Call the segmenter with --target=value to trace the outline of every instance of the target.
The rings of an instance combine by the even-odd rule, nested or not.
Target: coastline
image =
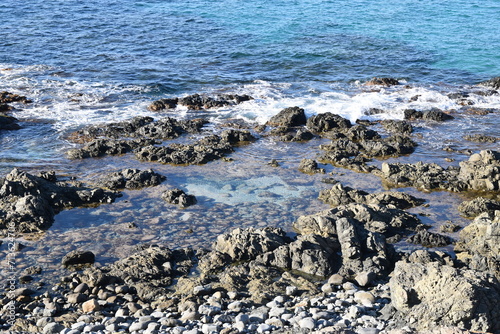
[[[88,142],[78,145],[73,157],[95,159],[99,156],[113,155],[89,164],[122,166],[131,162],[142,170],[159,166],[156,161],[187,165],[183,167],[158,167],[168,172],[166,186],[149,184],[139,177],[141,190],[111,189],[125,194],[125,199],[108,206],[119,206],[115,213],[128,210],[140,212],[115,223],[119,226],[110,235],[143,228],[146,219],[151,225],[133,241],[157,244],[161,247],[144,247],[134,255],[131,250],[135,245],[106,257],[109,248],[91,249],[92,243],[82,244],[103,262],[61,278],[62,282],[37,287],[38,273],[31,274],[30,289],[15,289],[16,323],[13,330],[55,333],[74,326],[74,333],[85,331],[124,331],[204,333],[262,332],[327,331],[369,333],[389,332],[398,328],[411,327],[407,332],[431,330],[433,326],[454,326],[476,331],[495,331],[500,329],[500,317],[494,311],[476,314],[478,295],[496,298],[499,288],[495,263],[498,259],[498,248],[487,252],[474,244],[495,235],[479,226],[476,234],[467,236],[442,229],[441,233],[462,242],[462,257],[442,252],[450,249],[451,242],[428,249],[397,243],[409,235],[428,230],[413,220],[433,222],[432,234],[421,237],[431,243],[438,229],[446,225],[443,218],[451,215],[462,230],[470,222],[451,210],[463,199],[481,196],[498,201],[498,173],[487,168],[499,168],[498,153],[479,149],[494,147],[496,136],[473,144],[474,150],[463,148],[464,143],[439,143],[450,152],[426,162],[424,150],[415,159],[424,163],[439,161],[451,168],[425,167],[409,171],[403,169],[423,165],[411,160],[422,136],[412,134],[408,127],[454,128],[448,112],[408,116],[404,121],[351,123],[339,116],[307,117],[298,108],[275,115],[265,128],[238,124],[202,129],[184,120],[174,124],[144,120],[147,124],[139,126],[124,122],[104,133],[110,142],[95,143],[103,134],[79,133]],[[425,319],[430,315],[423,310],[418,319],[412,320],[407,310],[426,305],[439,314],[440,310],[425,284],[417,291],[406,285],[417,276],[469,285],[471,308],[446,313],[439,319]],[[29,179],[45,191],[60,178],[48,172],[38,177],[16,171],[2,180],[3,198],[33,191],[29,184],[18,180]],[[200,198],[193,207],[175,211],[170,203],[166,207],[175,214],[161,217],[157,208],[165,191],[176,186],[183,186],[187,192]],[[83,183],[65,179],[52,194],[94,193],[99,172],[86,175]],[[183,221],[171,234],[181,234],[180,239],[193,235],[204,240],[203,247],[191,249],[180,243],[172,248],[168,238],[157,238],[169,225],[169,220]],[[401,187],[415,197],[424,196],[427,203],[399,209],[399,200],[376,199],[373,195],[392,188],[398,192]],[[242,155],[254,140],[290,150],[288,160],[276,152],[277,167],[270,165],[273,156]],[[155,149],[160,143],[139,143],[124,155],[122,137],[141,138],[157,132],[166,148],[162,151]],[[498,216],[480,206],[474,225],[492,228],[498,225]],[[104,196],[80,196],[82,204],[70,199],[57,209],[113,201]],[[211,174],[222,179],[210,187],[218,191],[206,191],[210,184],[195,185]],[[90,215],[83,213],[83,220],[106,212],[105,205],[89,209]],[[336,183],[339,187],[318,204],[316,198],[322,190],[334,189]],[[84,226],[76,239],[85,237],[86,227],[99,233],[98,224]],[[207,235],[202,232],[204,215],[211,214]],[[37,233],[48,233],[53,222],[41,224]],[[173,129],[181,129],[170,147],[167,140]],[[494,109],[471,117],[491,117],[499,112]],[[16,193],[8,182],[29,187]],[[251,196],[256,205],[238,209]],[[364,210],[373,213],[366,219],[355,216]],[[253,185],[243,179],[235,182],[242,174],[248,179],[258,179]],[[48,212],[57,206],[45,198]],[[31,212],[19,203],[18,212]],[[134,130],[124,134],[115,131],[123,128]],[[407,281],[388,280],[403,275]],[[226,222],[211,228],[221,217]],[[57,262],[63,259],[63,252],[58,251]],[[299,222],[312,224],[298,229]],[[184,181],[172,175],[183,173]],[[236,216],[247,223],[235,223]],[[73,211],[67,210],[62,215],[71,216]],[[295,158],[305,148],[310,151]],[[346,219],[351,225],[338,225]],[[185,181],[197,177],[197,183]],[[164,294],[164,300],[152,298]],[[464,117],[456,112],[450,117]],[[479,256],[481,265],[473,264]],[[465,274],[469,281],[459,280]],[[67,318],[70,313],[82,315]],[[124,241],[117,237],[117,245]]]

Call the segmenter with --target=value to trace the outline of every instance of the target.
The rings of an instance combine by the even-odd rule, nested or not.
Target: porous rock
[[[490,213],[488,214],[493,215],[496,210],[500,210],[500,202],[495,200],[489,199],[482,197],[477,197],[469,201],[465,201],[461,203],[458,207],[459,212],[466,217],[475,217],[485,212]]]
[[[193,205],[197,203],[196,197],[194,195],[186,194],[183,190],[179,189],[175,188],[177,189],[173,189],[165,191],[162,195],[162,199],[169,203],[177,205],[182,208],[185,208],[189,206]]]
[[[98,182],[101,187],[103,187],[114,190],[121,189],[136,189],[158,185],[167,178],[155,172],[151,169],[146,170],[142,171],[138,169],[124,169],[124,170],[117,172],[112,173],[106,176]]]
[[[307,120],[305,114],[304,109],[297,107],[290,107],[280,111],[278,114],[271,117],[267,124],[271,126],[275,126],[294,127],[306,125]]]
[[[487,274],[467,269],[459,269],[433,262],[426,264],[400,262],[396,266],[390,281],[392,304],[395,308],[404,322],[409,323],[409,317],[415,319],[413,323],[420,330],[426,330],[441,326],[456,326],[482,332],[496,332],[500,330],[500,310],[496,306],[500,297],[500,286],[498,280]]]

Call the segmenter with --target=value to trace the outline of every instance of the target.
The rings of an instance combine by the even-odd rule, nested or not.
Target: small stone
[[[97,301],[98,300],[92,299],[87,301],[82,304],[82,309],[84,313],[89,313],[100,310],[100,306]]]
[[[89,289],[88,285],[85,283],[80,283],[74,290],[75,293],[84,293],[88,291]]]
[[[338,274],[334,274],[329,278],[328,283],[330,283],[336,285],[342,285],[345,281],[344,277],[342,275]]]
[[[212,316],[220,313],[221,312],[221,308],[219,307],[207,305],[200,305],[199,309],[198,307],[198,312],[203,315],[205,315]]]
[[[235,322],[240,322],[244,324],[248,324],[250,320],[249,315],[245,314],[238,314],[235,318]]]
[[[218,325],[214,324],[203,324],[201,329],[204,334],[208,334],[217,333],[220,331],[220,327]]]
[[[239,301],[235,301],[233,302],[232,302],[227,305],[227,309],[232,312],[240,312],[243,306],[243,303]]]
[[[330,283],[326,283],[322,285],[321,289],[323,293],[328,294],[329,294],[335,291],[335,285]]]
[[[287,286],[286,289],[286,295],[291,296],[295,296],[297,294],[298,290],[299,289],[295,286]]]
[[[67,300],[67,302],[72,304],[85,302],[88,298],[87,296],[81,293],[74,293],[66,296]]]
[[[361,272],[356,275],[355,280],[358,285],[362,287],[365,287],[369,285],[373,280],[376,276],[376,274],[372,272]]]
[[[358,290],[358,287],[354,284],[350,282],[347,282],[343,284],[342,287],[345,291],[354,290]]]
[[[257,328],[257,332],[259,333],[263,333],[267,331],[270,331],[272,328],[273,327],[267,324],[260,324]]]
[[[95,259],[95,256],[92,252],[88,251],[79,251],[75,250],[70,252],[63,257],[62,262],[63,265],[66,266],[82,264],[90,264],[94,263]]]
[[[354,294],[354,299],[357,303],[367,307],[371,307],[375,301],[376,300],[374,296],[371,292],[363,291],[359,291]]]
[[[61,332],[65,327],[63,325],[53,322],[48,324],[43,327],[43,334],[57,334]]]
[[[314,329],[316,325],[315,320],[311,317],[307,317],[302,319],[298,322],[299,327],[302,328],[312,330]]]

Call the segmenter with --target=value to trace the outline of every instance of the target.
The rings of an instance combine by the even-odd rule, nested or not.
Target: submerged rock
[[[12,93],[6,91],[2,91],[1,93],[0,91],[0,103],[5,103],[20,102],[25,104],[33,102],[27,98],[27,97]]]
[[[302,159],[299,165],[299,171],[308,174],[322,173],[322,174],[326,173],[324,168],[319,168],[317,163],[315,160],[311,159]]]
[[[50,227],[54,220],[54,215],[63,210],[83,205],[94,204],[111,203],[120,194],[113,192],[107,192],[100,188],[87,188],[80,186],[71,185],[67,183],[55,181],[52,177],[48,179],[32,175],[15,168],[5,178],[0,181],[0,212],[3,218],[0,218],[0,228],[5,228],[9,224],[14,224],[18,232],[40,232]]]

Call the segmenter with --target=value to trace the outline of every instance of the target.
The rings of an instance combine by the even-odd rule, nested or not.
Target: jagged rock
[[[459,259],[473,269],[493,272],[492,273],[500,280],[500,211],[496,210],[494,214],[485,212],[474,219],[474,221],[463,229],[459,234],[459,239],[456,244],[455,251]]]
[[[338,183],[330,189],[322,190],[318,198],[322,201],[335,207],[341,205],[353,203],[383,205],[389,205],[401,209],[406,209],[418,206],[424,203],[424,200],[412,196],[404,193],[394,191],[371,194],[366,192],[348,187]]]
[[[88,251],[82,251],[74,250],[76,251],[72,251],[64,256],[62,260],[62,264],[65,266],[84,264],[93,264],[95,260],[95,256],[92,252]]]
[[[272,251],[277,248],[291,241],[290,240],[281,228],[270,228],[258,229],[251,228],[247,229],[235,229],[229,233],[218,236],[212,247],[213,250],[228,255],[232,261],[252,260],[261,254]]]
[[[311,159],[302,159],[299,166],[299,171],[309,174],[321,173],[325,174],[325,169],[321,168],[319,168],[317,163],[315,160]]]
[[[500,153],[496,151],[485,150],[477,154],[471,155],[468,161],[464,161],[460,162],[460,172],[458,176],[459,180],[466,183],[470,190],[489,191],[496,191],[500,190]]]
[[[486,135],[479,134],[475,134],[473,135],[468,135],[464,136],[464,139],[470,141],[482,143],[495,143],[500,140],[498,137]]]
[[[189,206],[193,205],[197,203],[196,197],[194,195],[190,195],[186,194],[183,190],[179,189],[171,189],[173,190],[168,190],[163,193],[162,195],[162,199],[171,204],[173,204],[177,205],[182,208],[185,208]]]
[[[350,140],[356,142],[362,141],[380,139],[381,137],[376,131],[369,129],[364,125],[358,124],[356,124],[344,131],[345,136]]]
[[[261,263],[267,266],[273,266],[290,270],[297,270],[309,274],[324,277],[331,275],[340,267],[340,259],[336,254],[340,247],[338,240],[331,238],[324,238],[318,235],[308,234],[309,235],[298,236],[297,240],[285,245],[279,247],[273,251],[257,256],[256,262]]]
[[[32,175],[18,169],[14,169],[2,180],[0,180],[0,213],[2,213],[0,220],[0,228],[6,228],[6,224],[15,224],[17,232],[40,232],[50,227],[54,220],[54,215],[63,210],[79,206],[91,204],[111,203],[120,194],[112,192],[107,192],[99,188],[94,189],[77,186],[62,182],[56,182],[55,176],[50,178],[50,181],[45,178]]]
[[[4,103],[21,102],[25,104],[29,103],[33,102],[27,98],[28,97],[17,95],[19,94],[10,93],[6,91],[2,91],[1,93],[0,91],[0,103]]]
[[[397,79],[393,78],[377,77],[375,77],[365,83],[365,85],[375,85],[388,86],[399,85],[399,81]]]
[[[172,109],[177,107],[178,99],[179,98],[164,98],[153,102],[152,104],[148,106],[148,109],[154,111],[158,111],[166,109]]]
[[[276,115],[270,118],[266,125],[275,126],[293,127],[306,125],[307,120],[305,114],[304,109],[297,107],[291,107],[282,110]]]
[[[102,179],[97,183],[102,187],[114,190],[121,189],[136,189],[158,185],[166,179],[166,177],[156,173],[151,169],[143,171],[136,169],[126,169],[119,172],[111,173]]]
[[[485,212],[489,213],[490,215],[494,215],[495,210],[500,210],[500,202],[493,200],[481,197],[477,197],[472,200],[463,202],[459,205],[458,210],[460,213],[466,217],[475,217]]]
[[[452,243],[452,239],[446,236],[434,233],[429,232],[425,230],[421,230],[411,237],[407,238],[407,242],[421,245],[425,247],[443,247]]]
[[[433,109],[423,113],[422,118],[427,121],[436,121],[441,122],[449,120],[454,119],[454,117],[442,111],[434,109]]]
[[[459,269],[433,262],[425,264],[415,263],[406,263],[401,261],[396,264],[390,283],[392,303],[398,313],[397,317],[403,318],[403,323],[409,323],[409,317],[414,318],[413,325],[419,330],[426,330],[441,326],[457,326],[469,329],[473,331],[489,332],[496,332],[500,330],[500,309],[496,306],[500,297],[500,286],[498,280],[484,273],[466,269]]]
[[[350,121],[338,115],[330,113],[331,112],[326,112],[321,114],[315,115],[309,118],[306,123],[307,127],[313,132],[319,133],[326,132],[333,130],[346,129],[352,126]]]
[[[391,120],[384,120],[380,122],[386,130],[393,133],[406,134],[404,135],[410,134],[413,132],[413,128],[411,124],[405,121]]]
[[[245,142],[249,142],[257,139],[248,131],[244,130],[235,130],[231,129],[229,130],[223,131],[220,135],[221,139],[228,142],[231,144],[237,144]]]
[[[496,77],[489,80],[481,82],[480,85],[493,88],[494,89],[500,89],[500,77]]]
[[[107,155],[121,155],[132,151],[137,148],[160,143],[151,139],[126,140],[104,139],[95,139],[82,148],[75,149],[71,149],[66,152],[68,158],[74,160],[79,159],[100,157]]]

